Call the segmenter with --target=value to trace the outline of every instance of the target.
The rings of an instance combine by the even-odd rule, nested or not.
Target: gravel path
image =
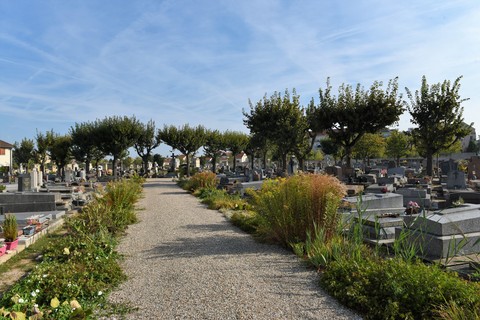
[[[149,179],[145,186],[145,197],[139,202],[141,222],[129,227],[127,236],[122,240],[118,250],[126,256],[122,266],[130,278],[109,296],[112,302],[125,302],[139,307],[137,312],[127,315],[128,319],[362,319],[336,302],[319,288],[316,273],[305,268],[295,255],[279,247],[255,242],[252,238],[229,223],[220,212],[206,209],[196,198],[183,191],[168,179]]]

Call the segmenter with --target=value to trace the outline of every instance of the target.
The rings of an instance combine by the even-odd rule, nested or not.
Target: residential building
[[[12,171],[13,159],[13,154],[12,150],[14,146],[11,144],[2,140],[0,140],[0,167],[8,167],[11,175]]]

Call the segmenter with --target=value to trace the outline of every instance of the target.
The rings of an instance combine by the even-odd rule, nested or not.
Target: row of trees
[[[66,135],[57,135],[52,131],[36,134],[36,149],[33,140],[25,139],[19,144],[15,143],[14,157],[17,162],[25,164],[32,158],[39,164],[43,173],[48,156],[56,163],[61,171],[72,158],[84,163],[87,171],[92,161],[97,163],[107,155],[113,158],[114,176],[117,176],[117,160],[125,156],[129,148],[133,147],[141,158],[146,172],[148,161],[152,161],[152,151],[163,142],[186,156],[187,174],[190,175],[190,159],[203,146],[205,155],[212,158],[213,167],[215,171],[217,156],[229,149],[234,156],[243,151],[253,160],[255,156],[263,158],[264,163],[268,154],[279,159],[283,170],[287,170],[287,158],[289,154],[297,157],[300,167],[311,152],[317,132],[327,133],[329,138],[322,142],[322,150],[327,154],[332,154],[346,159],[347,166],[351,166],[352,155],[366,159],[372,157],[371,150],[382,143],[376,135],[381,130],[396,123],[402,113],[408,110],[416,127],[407,138],[403,133],[394,133],[387,154],[398,160],[413,145],[419,154],[427,159],[427,174],[431,175],[433,155],[452,146],[469,133],[470,128],[463,123],[463,108],[460,104],[466,100],[459,97],[460,77],[451,84],[449,80],[429,86],[423,76],[421,89],[413,93],[406,87],[409,102],[402,100],[402,95],[398,93],[398,78],[390,80],[385,91],[381,82],[374,82],[367,91],[359,84],[354,88],[349,85],[340,85],[337,96],[332,93],[332,87],[328,80],[326,88],[319,90],[319,103],[315,104],[314,99],[305,107],[300,105],[300,97],[294,89],[291,95],[287,89],[283,95],[277,92],[269,97],[265,96],[255,104],[249,101],[250,112],[243,111],[245,125],[250,131],[250,135],[241,132],[210,130],[202,126],[192,127],[187,124],[179,127],[166,125],[161,129],[156,130],[154,121],[142,123],[134,117],[125,117],[114,116],[92,122],[76,123]],[[396,143],[395,151],[391,150]]]
[[[250,103],[250,112],[244,111],[244,123],[250,130],[252,143],[258,148],[263,148],[267,145],[274,145],[281,154],[283,167],[285,170],[287,154],[295,154],[301,164],[310,151],[314,140],[312,132],[326,132],[330,140],[325,142],[324,150],[331,149],[329,153],[341,149],[346,160],[346,165],[350,168],[353,149],[365,135],[377,133],[381,130],[398,122],[400,116],[408,109],[412,118],[411,122],[418,126],[410,132],[411,142],[421,156],[427,159],[427,174],[432,175],[433,156],[443,150],[448,149],[469,133],[473,124],[467,125],[463,124],[463,108],[460,104],[468,99],[461,99],[459,93],[461,76],[452,83],[446,80],[442,83],[428,85],[427,80],[423,77],[420,90],[413,93],[406,87],[406,91],[409,101],[404,101],[398,91],[398,78],[389,81],[385,91],[381,82],[374,82],[367,91],[359,84],[354,88],[349,85],[341,85],[336,96],[332,93],[332,87],[328,80],[326,89],[319,89],[319,104],[312,99],[307,107],[300,106],[299,98],[294,89],[291,96],[287,89],[283,96],[276,92],[269,98],[266,96],[255,104]]]
[[[179,127],[165,125],[162,129],[157,129],[153,120],[143,124],[134,117],[122,117],[114,116],[92,122],[77,123],[71,127],[68,135],[58,135],[51,131],[44,133],[37,133],[36,140],[36,147],[33,140],[24,138],[19,145],[16,141],[14,148],[14,158],[17,163],[27,165],[31,159],[40,164],[41,171],[45,174],[45,163],[49,157],[58,166],[59,172],[63,172],[64,167],[73,159],[85,164],[87,172],[93,162],[97,168],[99,161],[110,155],[113,159],[113,175],[117,177],[117,160],[126,156],[128,149],[133,147],[142,160],[144,171],[147,171],[149,161],[159,161],[162,159],[155,159],[151,152],[162,143],[169,145],[172,149],[176,149],[186,156],[187,174],[190,175],[190,161],[193,155],[203,146],[206,156],[212,157],[215,166],[216,158],[223,152],[230,150],[233,154],[237,154],[246,149],[249,140],[247,134],[234,131],[219,132],[218,130],[209,130],[202,126],[192,127],[187,124]]]

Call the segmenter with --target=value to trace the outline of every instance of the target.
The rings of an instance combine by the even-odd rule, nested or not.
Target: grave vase
[[[12,250],[16,249],[19,240],[17,238],[16,240],[9,242],[5,241],[6,249],[7,250]]]

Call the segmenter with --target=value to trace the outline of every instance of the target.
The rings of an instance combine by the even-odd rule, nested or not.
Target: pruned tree
[[[206,131],[204,127],[200,125],[196,127],[191,127],[187,124],[180,127],[178,127],[171,125],[169,126],[165,125],[163,129],[158,131],[158,139],[168,145],[174,149],[178,150],[186,157],[187,173],[186,171],[187,176],[190,176],[190,161],[192,156],[205,144],[206,138]]]
[[[389,137],[386,138],[385,152],[387,156],[393,158],[396,162],[397,166],[401,165],[400,164],[400,158],[405,156],[409,154],[410,144],[409,137],[403,132],[396,130],[392,130]]]
[[[409,100],[408,109],[411,116],[411,122],[418,126],[411,131],[413,141],[421,155],[427,159],[427,164],[426,173],[431,176],[433,173],[433,156],[443,149],[447,149],[469,133],[470,129],[463,123],[463,108],[460,104],[469,99],[462,99],[459,94],[461,77],[459,77],[452,83],[446,79],[443,83],[428,85],[425,75],[422,80],[421,88],[413,93],[407,88],[406,89]]]
[[[379,134],[366,133],[358,141],[353,148],[352,152],[357,159],[362,159],[365,165],[370,166],[370,159],[374,158],[378,158],[382,157],[385,151],[385,139]]]
[[[206,139],[203,148],[204,148],[204,152],[206,156],[211,158],[212,169],[211,167],[212,172],[216,172],[216,165],[217,159],[221,151],[222,151],[226,148],[225,143],[224,134],[217,130],[206,130]]]
[[[29,161],[34,159],[35,158],[34,151],[34,144],[33,140],[25,138],[24,137],[20,143],[16,142],[14,143],[13,152],[13,156],[12,154],[13,159],[19,166],[21,165],[25,165],[25,169],[28,174],[28,165]]]
[[[165,161],[165,157],[163,157],[163,156],[159,154],[155,154],[154,156],[153,154],[153,159],[154,163],[156,163],[159,168],[163,170],[164,163]]]
[[[146,174],[148,167],[148,163],[152,158],[152,151],[159,146],[161,142],[158,138],[155,126],[155,121],[151,120],[146,124],[140,124],[141,130],[140,135],[136,141],[134,145],[135,150],[142,160],[142,164],[143,170]]]
[[[97,119],[98,125],[98,138],[97,142],[100,150],[105,154],[113,157],[113,175],[117,180],[117,160],[121,159],[123,153],[125,153],[138,139],[141,133],[141,124],[134,116],[128,117],[113,116],[111,117],[107,117],[99,122]]]
[[[269,98],[265,95],[263,99],[259,101],[254,105],[249,101],[250,109],[250,113],[243,112],[244,116],[244,123],[250,131],[251,136],[261,137],[265,139],[270,143],[275,145],[277,150],[281,157],[283,171],[287,171],[287,155],[291,152],[300,151],[299,146],[303,144],[308,127],[303,108],[299,106],[299,97],[294,88],[291,96],[287,89],[283,96],[277,91]]]
[[[72,144],[71,151],[72,155],[77,161],[85,163],[85,167],[86,173],[90,173],[90,165],[92,161],[94,154],[95,150],[98,150],[97,143],[95,138],[98,134],[97,122],[84,122],[82,123],[77,123],[72,127],[70,129],[70,135],[72,140]]]
[[[335,142],[330,138],[325,138],[321,140],[320,147],[322,151],[325,155],[328,155],[333,157],[335,164],[337,161],[337,159],[342,159],[344,156],[343,152],[343,148]]]
[[[247,149],[248,144],[249,140],[249,136],[243,132],[235,131],[230,131],[228,130],[224,132],[223,136],[226,149],[230,150],[232,152],[233,160],[233,170],[235,173],[236,165],[236,156]]]
[[[37,131],[36,137],[36,141],[35,158],[38,163],[40,163],[40,169],[43,175],[45,175],[45,165],[47,160],[49,156],[49,150],[53,143],[55,135],[52,128],[52,130],[48,131],[44,134]]]
[[[49,149],[50,156],[52,161],[54,161],[57,166],[57,176],[61,177],[62,181],[66,180],[65,179],[65,167],[70,161],[72,159],[71,154],[72,139],[71,139],[70,135],[65,135],[61,136],[57,135],[53,137],[53,142]]]
[[[313,130],[318,132],[325,131],[334,142],[344,148],[347,167],[351,167],[351,160],[352,150],[356,143],[367,133],[375,133],[398,121],[400,116],[404,110],[403,103],[400,96],[397,94],[398,90],[397,77],[393,80],[390,80],[385,91],[382,88],[382,82],[375,82],[371,85],[369,90],[365,90],[360,84],[357,84],[355,91],[352,86],[343,84],[339,87],[338,96],[332,95],[332,88],[329,81],[325,90],[319,89],[319,96],[320,100],[317,106],[310,105],[307,112]]]

